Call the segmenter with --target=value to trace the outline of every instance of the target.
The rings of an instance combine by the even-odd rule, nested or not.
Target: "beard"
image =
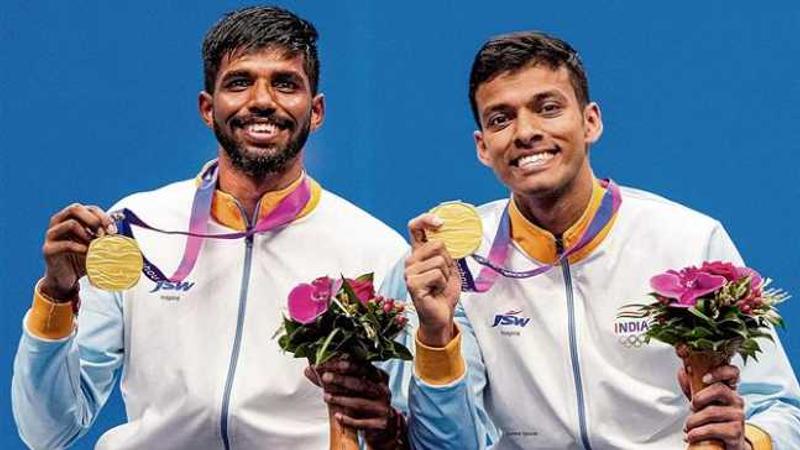
[[[256,152],[249,150],[231,135],[225,133],[215,120],[213,128],[214,133],[219,143],[229,157],[234,167],[254,179],[260,179],[269,174],[280,173],[284,171],[292,160],[299,154],[306,142],[310,132],[310,114],[300,127],[299,132],[291,137],[289,141],[284,145],[277,144],[271,148]]]

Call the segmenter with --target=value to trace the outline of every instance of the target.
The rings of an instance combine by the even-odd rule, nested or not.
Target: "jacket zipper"
[[[564,279],[567,300],[570,355],[572,364],[574,384],[576,391],[580,436],[583,448],[586,450],[591,450],[591,446],[589,442],[586,419],[585,404],[582,382],[580,363],[578,356],[575,317],[575,306],[570,265],[567,257],[561,265]],[[562,255],[564,251],[564,246],[561,237],[557,237],[555,242],[558,256]]]
[[[253,235],[248,235],[245,239],[245,257],[239,299],[239,305],[236,330],[226,381],[220,418],[220,426],[221,436],[225,450],[230,450],[229,432],[228,427],[229,411],[232,388],[237,364],[240,351],[244,320],[246,309],[252,259],[253,247]],[[249,223],[248,225],[248,232],[251,228]]]

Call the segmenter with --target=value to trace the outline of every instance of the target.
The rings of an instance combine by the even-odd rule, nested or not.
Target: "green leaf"
[[[323,363],[330,359],[334,355],[331,353],[327,353],[327,349],[331,342],[340,330],[335,328],[327,337],[321,346],[317,350],[315,356],[315,366]]]

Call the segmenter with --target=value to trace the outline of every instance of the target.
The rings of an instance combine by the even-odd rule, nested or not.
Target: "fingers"
[[[367,378],[360,378],[352,376],[333,373],[334,372],[325,372],[321,377],[323,387],[326,392],[337,394],[354,394],[361,397],[386,398],[390,395],[388,387],[385,383],[377,383]]]
[[[388,405],[385,401],[359,397],[351,397],[324,393],[324,399],[327,403],[345,408],[352,416],[361,418],[388,415]]]
[[[338,413],[337,412],[336,417],[342,424],[358,429],[371,430],[385,430],[388,426],[388,417],[361,419],[356,419],[344,414]]]
[[[724,442],[726,448],[742,448],[739,446],[743,443],[744,437],[744,421],[732,420],[730,421],[708,423],[689,429],[686,435],[686,440],[690,443],[695,443],[708,440],[720,440]]]
[[[418,247],[427,242],[426,234],[426,230],[434,230],[439,228],[443,223],[442,219],[435,215],[430,213],[426,213],[413,218],[408,224],[409,236],[411,241],[412,249],[416,249]]]
[[[110,217],[103,212],[99,207],[92,205],[86,206],[78,203],[74,203],[55,214],[51,219],[50,224],[50,228],[71,219],[76,221],[82,226],[88,229],[88,233],[94,235],[102,236],[108,231],[114,230],[113,222]]]
[[[46,240],[51,242],[60,241],[71,239],[80,242],[88,244],[95,236],[94,232],[79,221],[75,219],[69,218],[62,222],[56,224],[47,230],[46,236]]]
[[[65,253],[74,253],[84,255],[88,251],[88,246],[78,242],[64,240],[66,241],[47,242],[43,245],[42,250],[46,259],[54,255]]]
[[[365,378],[378,383],[388,380],[388,374],[369,363],[359,363],[359,362],[336,358],[314,367],[316,373],[321,375],[326,372],[330,372],[360,378]]]
[[[731,406],[741,408],[745,405],[740,395],[727,385],[720,382],[717,382],[695,393],[691,402],[691,407],[693,411],[699,411],[712,405]]]
[[[703,377],[703,382],[708,385],[718,382],[724,383],[733,389],[735,389],[739,381],[740,371],[737,367],[730,365],[724,365],[713,369]]]
[[[744,412],[742,408],[725,406],[712,405],[704,409],[689,416],[685,425],[686,430],[690,431],[703,426],[711,424],[717,424],[731,422],[739,422],[744,423],[745,417]]]

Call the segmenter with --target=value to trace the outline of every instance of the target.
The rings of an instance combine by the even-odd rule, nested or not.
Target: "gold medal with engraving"
[[[482,238],[482,221],[475,207],[469,204],[458,201],[442,203],[429,211],[442,219],[444,223],[439,229],[426,232],[428,239],[442,241],[453,259],[460,259],[475,252],[480,245]]]
[[[140,277],[143,266],[143,257],[138,245],[134,239],[119,235],[107,235],[96,239],[91,242],[86,255],[86,272],[90,282],[93,286],[106,291],[121,291],[129,289],[137,283]]]

